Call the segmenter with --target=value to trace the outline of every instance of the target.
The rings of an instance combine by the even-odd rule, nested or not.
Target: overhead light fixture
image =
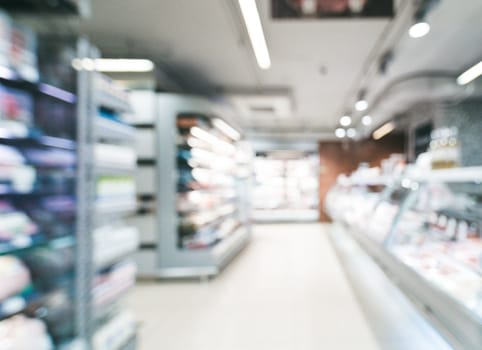
[[[368,126],[372,124],[372,117],[370,115],[366,115],[362,117],[362,123],[364,126]]]
[[[434,9],[436,5],[440,3],[440,0],[421,0],[417,9],[414,15],[414,24],[410,27],[409,31],[409,35],[413,38],[420,38],[426,35],[430,32],[430,25],[425,19],[430,11]]]
[[[115,59],[101,58],[99,59],[95,59],[95,67],[97,71],[104,72],[148,72],[154,70],[154,64],[152,61],[145,59]]]
[[[357,111],[365,111],[368,107],[368,102],[367,102],[365,97],[366,95],[366,90],[364,89],[362,89],[359,93],[357,102],[355,103],[355,107]]]
[[[219,119],[214,119],[213,124],[216,128],[222,132],[227,136],[232,139],[232,140],[237,141],[241,138],[241,134],[239,132],[229,125],[223,120],[218,118]]]
[[[395,125],[393,122],[389,122],[385,124],[381,126],[381,127],[374,131],[372,135],[373,139],[378,140],[382,138],[387,135],[395,129]]]
[[[121,59],[105,58],[94,59],[88,58],[84,58],[82,59],[75,59],[71,62],[73,67],[78,70],[82,69],[90,71],[96,70],[102,72],[120,72],[118,73],[127,72],[149,72],[154,70],[155,66],[153,62],[147,59],[129,59],[119,58]]]
[[[465,85],[471,82],[476,79],[480,76],[482,75],[482,61],[480,61],[480,62],[470,68],[460,75],[457,79],[457,83],[460,85]]]
[[[426,35],[430,32],[430,25],[426,22],[417,22],[410,27],[409,31],[409,35],[413,38],[420,38]]]
[[[352,121],[351,117],[347,115],[346,115],[340,118],[340,125],[345,126],[345,127],[351,125]]]
[[[259,15],[255,0],[239,0],[239,3],[243,17],[255,56],[259,67],[263,69],[268,69],[271,65],[271,61]]]
[[[344,138],[346,135],[346,130],[342,128],[337,128],[335,131],[335,136],[338,138]]]
[[[357,111],[365,111],[368,107],[368,102],[365,100],[359,100],[355,103],[355,107]]]
[[[347,137],[351,138],[355,138],[357,134],[357,132],[355,128],[350,128],[348,129],[347,129],[346,133]]]

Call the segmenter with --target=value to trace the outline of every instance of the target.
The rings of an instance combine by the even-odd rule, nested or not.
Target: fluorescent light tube
[[[481,61],[460,75],[457,79],[457,83],[460,85],[465,85],[471,82],[476,79],[480,76],[482,75],[482,61]]]
[[[259,15],[255,0],[239,0],[239,3],[245,24],[250,38],[254,53],[258,63],[259,67],[263,69],[268,69],[271,65],[271,61]]]
[[[149,72],[153,70],[155,66],[153,62],[149,60],[145,59],[112,59],[106,58],[92,59],[88,58],[78,59],[79,58],[72,60],[72,66],[78,70],[82,69],[90,71],[94,70],[102,72]]]
[[[239,132],[233,128],[224,121],[221,119],[215,119],[213,122],[214,126],[230,138],[235,141],[239,140],[241,136]]]
[[[395,129],[395,125],[393,122],[389,122],[385,124],[381,126],[381,127],[374,131],[372,135],[373,139],[378,140],[382,138],[391,132]]]
[[[154,65],[152,61],[145,59],[115,59],[101,58],[99,59],[95,59],[95,67],[97,71],[104,72],[148,72],[154,70]]]

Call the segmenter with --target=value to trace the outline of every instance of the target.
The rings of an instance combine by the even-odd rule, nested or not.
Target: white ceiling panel
[[[389,24],[389,19],[272,20],[270,16],[270,0],[257,0],[273,66],[267,70],[261,70],[257,66],[240,13],[237,0],[92,0],[92,17],[82,23],[82,27],[107,56],[147,57],[172,68],[185,81],[203,80],[207,86],[218,87],[228,96],[239,91],[249,94],[269,95],[272,90],[284,90],[290,97],[290,116],[266,118],[246,117],[246,110],[240,110],[240,124],[249,129],[269,131],[306,130],[323,131],[336,129],[340,115],[351,109],[357,91],[363,86],[359,80],[369,56]],[[428,17],[433,29],[427,37],[416,40],[409,38],[403,25],[399,41],[385,45],[394,47],[395,57],[387,74],[383,76],[377,74],[366,80],[369,99],[381,93],[393,81],[406,74],[428,70],[444,70],[457,72],[482,57],[482,25],[482,6],[480,0],[443,0]]]

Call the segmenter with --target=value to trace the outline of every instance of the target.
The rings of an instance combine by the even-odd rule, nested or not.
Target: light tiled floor
[[[293,225],[264,225],[255,227],[253,241],[220,276],[208,282],[184,281],[140,284],[129,297],[128,303],[141,322],[139,350],[316,350],[374,350],[379,348],[347,281],[323,226],[316,224]]]

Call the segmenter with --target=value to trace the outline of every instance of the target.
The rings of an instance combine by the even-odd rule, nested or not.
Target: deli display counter
[[[374,194],[366,184],[352,183],[340,192],[340,181],[327,198],[326,208],[335,221],[342,223],[358,242],[383,268],[451,343],[457,349],[480,349],[482,340],[482,167],[444,170],[435,170],[423,173],[408,173],[392,179],[383,191]]]

